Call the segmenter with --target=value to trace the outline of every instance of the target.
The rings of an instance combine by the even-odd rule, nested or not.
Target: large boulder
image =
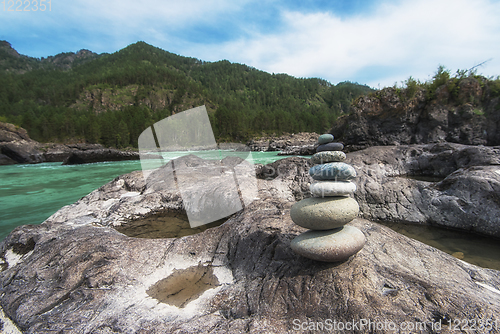
[[[29,138],[29,137],[25,129],[17,127],[12,124],[0,122],[0,164],[3,165],[19,163],[38,163],[43,161],[43,157],[39,149],[39,143]]]
[[[298,256],[290,248],[291,239],[306,230],[292,223],[289,212],[297,191],[307,179],[307,159],[294,158],[277,164],[257,168],[259,196],[243,210],[231,216],[221,225],[196,234],[182,237],[153,239],[129,237],[117,231],[118,226],[150,224],[167,212],[183,210],[183,200],[171,181],[168,166],[151,174],[145,182],[141,171],[119,177],[75,203],[60,210],[41,225],[18,227],[0,245],[0,254],[3,261],[0,277],[0,304],[7,317],[25,333],[65,332],[72,333],[139,333],[143,332],[180,333],[290,333],[328,326],[350,326],[357,333],[383,333],[396,328],[395,332],[404,332],[400,325],[415,326],[423,332],[449,331],[464,319],[490,319],[500,313],[500,272],[476,267],[370,221],[357,219],[350,223],[360,229],[368,239],[365,247],[349,260],[339,263],[321,263]],[[182,160],[184,164],[200,163],[190,156]],[[492,328],[491,333],[499,333],[499,328]]]
[[[359,204],[362,217],[375,221],[389,221],[437,225],[469,231],[496,237],[500,237],[500,147],[472,146],[448,143],[437,144],[388,146],[371,147],[367,149],[347,154],[347,163],[355,166],[358,176],[354,181],[357,185],[355,197]]]

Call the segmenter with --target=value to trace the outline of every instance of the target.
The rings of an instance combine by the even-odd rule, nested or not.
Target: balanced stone
[[[332,229],[343,226],[355,218],[359,212],[359,205],[353,198],[347,197],[329,197],[323,198],[313,197],[311,198],[303,199],[292,206],[290,213],[291,218],[294,223],[302,227],[315,230],[323,230]]]
[[[334,136],[330,134],[324,134],[320,136],[319,136],[318,140],[318,144],[324,144],[332,142],[334,140]]]
[[[315,164],[321,164],[329,162],[340,162],[345,160],[346,156],[344,152],[340,151],[324,151],[316,153],[311,157],[311,161]]]
[[[339,151],[343,150],[344,146],[342,143],[332,142],[324,144],[323,144],[317,147],[316,152],[327,151]]]
[[[346,181],[350,180],[356,177],[356,173],[355,169],[351,166],[345,163],[341,162],[333,162],[331,163],[321,164],[313,166],[309,169],[309,173],[312,178],[316,180],[325,180]]]
[[[350,256],[362,249],[366,241],[364,234],[358,229],[352,226],[346,225],[341,228],[324,231],[308,231],[296,237],[291,243],[291,247],[294,252],[302,256],[318,261],[335,262],[347,260]]]
[[[347,195],[352,194],[356,191],[356,186],[354,183],[347,181],[320,181],[311,183],[310,188],[311,193],[315,196],[320,197],[343,196]]]

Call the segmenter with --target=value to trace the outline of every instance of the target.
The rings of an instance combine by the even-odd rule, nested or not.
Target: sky
[[[121,0],[37,0],[16,1],[0,0],[0,40],[7,40],[19,53],[34,57],[45,57],[64,52],[75,52],[81,49],[87,49],[97,53],[112,53],[140,40],[170,52],[207,61],[227,60],[248,65],[270,73],[285,73],[298,77],[317,77],[325,79],[334,84],[345,81],[356,82],[378,88],[400,85],[411,76],[422,81],[430,80],[440,64],[454,73],[459,69],[466,70],[485,61],[477,70],[487,77],[500,75],[500,0],[256,0],[145,0],[141,1]]]

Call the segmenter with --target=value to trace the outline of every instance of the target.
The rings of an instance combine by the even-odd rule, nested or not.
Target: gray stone
[[[309,169],[309,173],[313,179],[318,180],[326,180],[347,181],[356,178],[356,172],[354,168],[350,165],[342,162],[333,162],[331,163],[322,164],[314,166]]]
[[[317,181],[310,184],[310,190],[313,195],[317,197],[345,196],[352,194],[356,191],[356,186],[353,182],[345,181]]]
[[[344,146],[342,143],[332,142],[331,143],[323,144],[317,147],[316,152],[327,151],[339,151],[343,150]]]
[[[334,136],[330,134],[324,134],[318,137],[318,144],[324,144],[328,143],[333,142],[334,138]]]
[[[311,161],[315,164],[321,164],[331,162],[341,162],[345,160],[346,156],[344,152],[340,151],[321,151],[323,152],[318,152],[314,154],[311,158]]]
[[[300,255],[313,260],[328,262],[335,262],[344,261],[361,250],[366,242],[364,234],[358,229],[352,226],[347,225],[337,229],[324,231],[315,231],[311,230],[304,233],[292,240],[291,247],[294,252]]]
[[[298,225],[305,228],[319,230],[325,230],[339,227],[345,225],[356,217],[359,212],[359,207],[357,203],[353,198],[347,197],[328,197],[324,198],[311,197],[302,200],[294,204],[290,212],[292,220]]]

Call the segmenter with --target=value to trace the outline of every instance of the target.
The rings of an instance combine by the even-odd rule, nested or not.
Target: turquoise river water
[[[141,161],[123,161],[64,166],[60,163],[47,163],[28,165],[20,165],[0,166],[0,241],[4,238],[17,226],[28,224],[39,224],[62,207],[73,203],[84,196],[120,175],[141,169]],[[386,224],[396,231],[440,249],[468,262],[485,267],[500,270],[500,244],[498,240],[472,235],[468,233],[446,230],[434,227],[416,226],[397,224]],[[254,163],[270,163],[287,156],[277,156],[277,152],[252,152],[252,159]],[[220,151],[202,153],[202,158],[222,158],[224,153]],[[176,152],[171,152],[164,155],[165,160],[176,158],[186,153]],[[241,153],[243,158],[247,153]]]
[[[120,175],[141,169],[141,164],[139,160],[133,161],[108,162],[77,165],[63,165],[59,162],[55,163],[28,164],[0,166],[0,241],[6,236],[17,226],[28,224],[37,224],[41,223],[63,206],[71,204]],[[277,156],[277,152],[252,152],[252,159],[254,163],[268,164],[286,156]],[[204,158],[219,158],[224,156],[219,151],[211,152],[207,151],[197,155]],[[180,152],[170,152],[164,154],[165,161],[179,157],[186,153]],[[232,154],[245,156],[249,154],[234,152]]]

